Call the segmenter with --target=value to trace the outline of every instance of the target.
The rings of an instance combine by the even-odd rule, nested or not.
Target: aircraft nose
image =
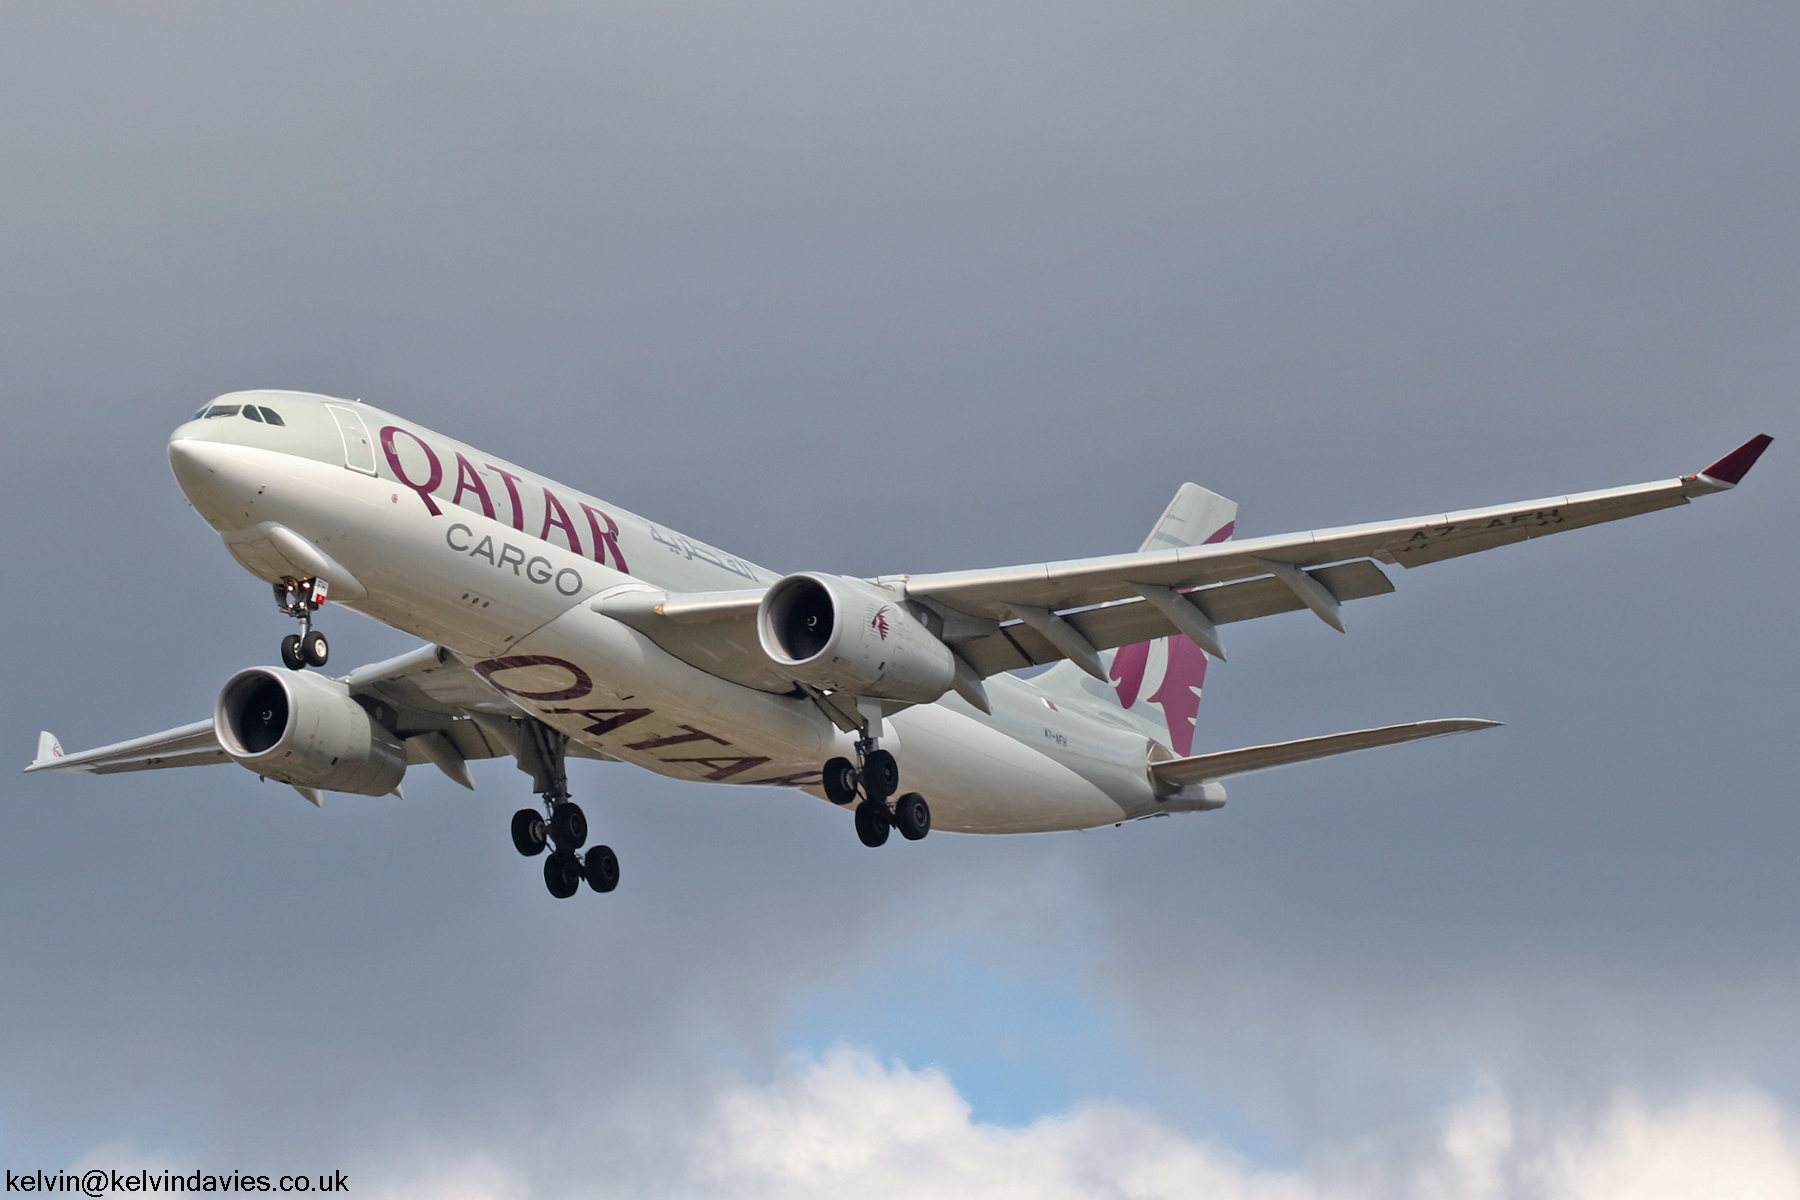
[[[250,519],[246,507],[259,488],[250,478],[235,447],[191,437],[177,437],[168,444],[171,467],[179,485],[198,511],[217,529],[241,527]]]

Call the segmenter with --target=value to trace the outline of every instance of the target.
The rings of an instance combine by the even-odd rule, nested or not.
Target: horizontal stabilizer
[[[1498,726],[1500,722],[1478,719],[1439,719],[1360,730],[1155,762],[1150,768],[1158,783],[1171,787],[1213,780],[1349,752]]]

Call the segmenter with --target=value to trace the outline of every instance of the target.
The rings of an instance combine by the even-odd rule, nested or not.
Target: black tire
[[[834,757],[825,764],[823,770],[823,788],[829,801],[840,806],[850,804],[858,798],[857,788],[858,780],[856,769],[849,759],[842,757]]]
[[[619,859],[610,847],[601,844],[589,850],[585,856],[583,867],[583,875],[591,889],[600,893],[610,892],[617,887],[620,876]]]
[[[890,752],[878,749],[869,753],[865,758],[861,780],[866,796],[871,800],[885,801],[898,789],[899,769],[896,760]]]
[[[306,662],[304,653],[301,647],[301,637],[297,634],[290,634],[282,639],[280,649],[281,660],[289,669],[298,671],[304,669]]]
[[[511,832],[513,843],[520,854],[529,857],[542,853],[546,847],[546,828],[543,816],[538,810],[528,808],[517,811],[512,817]]]
[[[918,792],[910,792],[899,797],[894,807],[893,824],[907,840],[920,840],[929,833],[931,825],[930,809],[924,797]]]
[[[571,898],[579,889],[582,879],[582,865],[573,852],[559,849],[548,856],[544,866],[545,883],[552,896],[559,899]]]
[[[559,850],[575,851],[585,844],[588,834],[588,826],[585,815],[578,805],[566,801],[555,806],[549,824],[549,834]]]
[[[855,825],[858,836],[864,845],[873,848],[882,846],[888,838],[892,819],[884,802],[879,800],[864,800],[855,811]]]
[[[326,637],[321,631],[311,630],[301,638],[301,649],[305,662],[314,667],[324,667],[329,660],[329,647]]]

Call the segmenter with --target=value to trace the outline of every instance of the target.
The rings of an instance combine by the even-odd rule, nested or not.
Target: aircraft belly
[[[922,792],[930,803],[934,830],[974,833],[1044,832],[1088,828],[1123,820],[1127,814],[1110,796],[1075,772],[1009,735],[940,703],[909,708],[889,720],[901,732],[894,752],[900,765],[902,790]]]
[[[828,757],[852,754],[852,743],[810,701],[765,693],[717,678],[674,658],[637,630],[580,606],[529,635],[497,657],[465,657],[469,665],[531,714],[595,750],[666,776],[704,782],[798,787],[822,798],[819,770]],[[921,791],[932,805],[934,827],[943,831],[992,833],[1065,830],[1111,823],[1126,815],[1119,805],[1076,773],[1002,733],[939,705],[924,705],[891,717],[887,744],[899,760],[903,789]]]

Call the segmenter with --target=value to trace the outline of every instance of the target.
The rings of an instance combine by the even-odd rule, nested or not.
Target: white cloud
[[[1770,1098],[1749,1088],[1704,1092],[1676,1105],[1654,1107],[1625,1095],[1614,1099],[1596,1122],[1581,1128],[1554,1128],[1522,1118],[1499,1089],[1489,1085],[1445,1114],[1429,1139],[1378,1139],[1320,1154],[1300,1170],[1260,1169],[1227,1148],[1185,1136],[1127,1106],[1099,1101],[1016,1129],[973,1121],[969,1105],[942,1072],[884,1065],[865,1052],[839,1047],[818,1061],[796,1060],[768,1085],[729,1084],[690,1139],[690,1194],[760,1200],[792,1200],[852,1196],[867,1200],[1031,1197],[1036,1200],[1336,1200],[1407,1195],[1436,1200],[1654,1200],[1692,1197],[1800,1200],[1800,1124]]]
[[[1707,1090],[1661,1106],[1621,1093],[1587,1121],[1522,1110],[1491,1082],[1443,1113],[1427,1130],[1384,1130],[1352,1143],[1321,1146],[1299,1169],[1260,1168],[1226,1146],[1190,1137],[1129,1106],[1100,1100],[1017,1128],[980,1122],[945,1072],[883,1063],[866,1051],[840,1046],[818,1059],[794,1058],[768,1084],[724,1080],[686,1125],[658,1121],[638,1126],[636,1137],[567,1120],[550,1137],[586,1163],[507,1159],[477,1147],[413,1149],[352,1168],[358,1189],[382,1200],[514,1200],[567,1195],[669,1196],[713,1200],[959,1200],[1526,1200],[1800,1200],[1800,1121],[1772,1098],[1747,1086]],[[179,1164],[127,1141],[96,1147],[75,1166],[179,1168]]]

